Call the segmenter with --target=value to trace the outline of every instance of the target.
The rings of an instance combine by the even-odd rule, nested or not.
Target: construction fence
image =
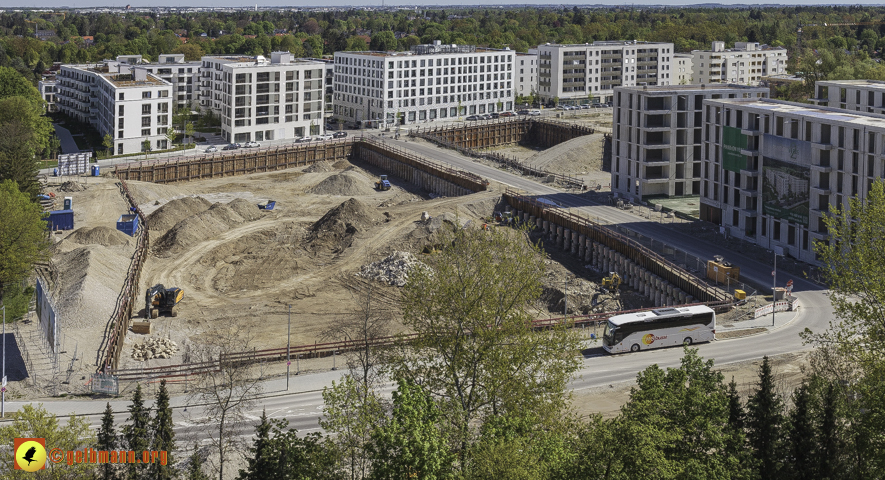
[[[121,181],[119,185],[131,208],[135,210],[141,226],[137,232],[136,248],[130,263],[124,284],[117,299],[113,313],[106,329],[104,341],[99,350],[99,355],[101,355],[99,372],[117,368],[122,351],[126,334],[129,328],[134,306],[136,305],[139,297],[138,287],[143,266],[148,253],[149,235],[145,216],[130,193],[125,181]]]
[[[348,158],[354,144],[363,141],[359,138],[285,146],[251,149],[241,149],[231,154],[221,153],[192,157],[185,157],[169,160],[148,161],[121,165],[116,167],[115,174],[120,180],[133,180],[157,183],[168,183],[268,172],[308,165],[321,161],[335,161]]]

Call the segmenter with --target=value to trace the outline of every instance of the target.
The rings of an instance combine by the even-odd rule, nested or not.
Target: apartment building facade
[[[649,197],[675,197],[701,195],[703,101],[707,99],[748,98],[768,97],[768,88],[718,84],[720,85],[684,85],[621,87],[614,88],[612,156],[612,192],[619,197],[639,201]]]
[[[197,107],[199,102],[199,73],[201,66],[201,61],[185,61],[185,54],[159,54],[156,63],[144,62],[142,55],[121,55],[116,57],[116,61],[125,65],[138,65],[142,67],[148,72],[172,84],[172,100],[175,108],[186,108],[191,109]]]
[[[673,55],[673,75],[675,81],[671,84],[684,85],[694,84],[693,54],[687,53],[677,53]]]
[[[832,205],[847,206],[851,198],[865,199],[874,180],[885,176],[885,116],[767,99],[745,100],[705,100],[703,189],[701,199],[701,218],[727,228],[730,235],[770,248],[780,246],[792,257],[816,264],[812,241],[827,239],[828,232],[823,220]]]
[[[274,52],[270,59],[260,56],[204,56],[201,63],[200,78],[200,105],[211,110],[221,117],[222,135],[226,141],[239,143],[304,137],[323,132],[324,90],[324,66],[322,62],[295,58],[289,52]]]
[[[56,85],[56,79],[54,75],[43,77],[38,83],[38,90],[41,96],[46,103],[45,108],[47,112],[56,112],[57,108],[55,104],[56,92],[57,94]]]
[[[815,83],[815,97],[808,99],[818,105],[870,113],[885,113],[885,82],[874,80],[838,80],[834,81],[819,81]]]
[[[591,96],[596,103],[612,102],[615,87],[645,85],[652,86],[672,84],[674,80],[672,66],[674,51],[672,43],[641,42],[635,41],[598,41],[591,44],[564,45],[560,44],[547,44],[538,46],[539,64],[538,93],[544,103],[577,104],[589,103]]]
[[[92,125],[102,137],[110,135],[113,140],[113,153],[117,155],[144,151],[143,142],[147,139],[151,150],[161,150],[169,147],[166,134],[171,122],[172,102],[171,98],[172,84],[148,72],[144,68],[111,61],[103,64],[85,65],[63,65],[56,76],[56,105],[59,111],[78,121]]]
[[[693,59],[694,83],[706,84],[713,83],[724,83],[750,85],[758,85],[764,76],[785,74],[788,59],[787,50],[782,47],[773,47],[755,42],[736,42],[733,49],[725,49],[725,42],[719,41],[713,41],[711,50],[695,50],[691,52]]]
[[[538,87],[538,53],[537,49],[530,49],[527,54],[517,53],[516,56],[514,69],[515,87],[515,91],[514,96],[517,97],[521,96],[526,97],[537,93]]]
[[[477,48],[471,45],[443,45],[438,41],[431,44],[414,46],[409,52],[336,52],[334,56],[335,68],[335,91],[333,99],[333,114],[336,119],[350,125],[372,128],[399,123],[408,124],[467,115],[513,110],[514,100],[514,63],[516,55],[514,51]]]

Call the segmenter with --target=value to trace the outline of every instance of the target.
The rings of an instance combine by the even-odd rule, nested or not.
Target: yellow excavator
[[[607,290],[610,294],[614,295],[616,294],[621,283],[621,279],[616,272],[610,272],[610,276],[602,278],[602,287]]]
[[[177,317],[177,306],[183,298],[183,291],[179,288],[175,287],[166,289],[161,283],[147,289],[146,296],[145,318],[156,318],[161,314],[167,315],[173,317]]]

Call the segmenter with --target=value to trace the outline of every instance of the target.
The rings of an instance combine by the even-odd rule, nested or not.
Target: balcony
[[[811,189],[815,191],[816,194],[823,195],[828,195],[832,194],[831,186],[827,185],[820,185],[816,186],[812,185]]]
[[[828,164],[811,164],[810,167],[812,170],[824,173],[829,173],[833,171],[833,167]]]
[[[749,136],[755,136],[760,134],[761,132],[758,126],[758,125],[751,128],[743,129],[741,129],[741,133],[744,135]]]
[[[743,209],[742,212],[746,217],[757,217],[758,213],[756,209]]]
[[[755,156],[759,154],[759,152],[758,147],[748,147],[748,148],[740,150],[741,155],[751,156]]]
[[[827,151],[832,150],[836,148],[834,144],[828,143],[830,142],[824,143],[812,142],[812,146],[820,150],[824,150]]]
[[[751,178],[754,177],[758,177],[759,175],[759,171],[757,170],[742,169],[741,171],[740,169],[740,174]]]

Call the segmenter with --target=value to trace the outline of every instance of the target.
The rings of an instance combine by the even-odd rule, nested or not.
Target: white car
[[[217,147],[213,145],[214,146],[210,146],[207,148],[205,150],[206,153],[211,153],[216,152],[218,151]]]
[[[246,142],[244,145],[245,148],[259,148],[260,146],[261,145],[257,142]]]
[[[540,116],[541,114],[542,113],[538,110],[530,110],[528,114],[530,116]]]

